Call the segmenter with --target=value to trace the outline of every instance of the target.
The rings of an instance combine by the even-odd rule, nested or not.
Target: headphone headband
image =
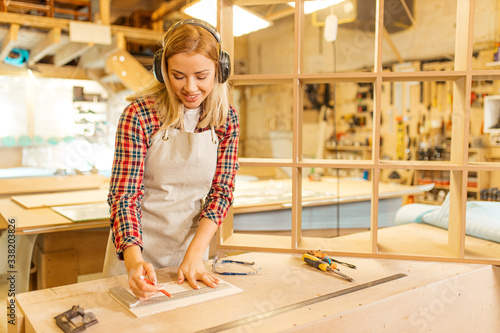
[[[205,21],[193,18],[189,18],[177,22],[168,30],[164,39],[168,40],[172,32],[181,25],[188,24],[198,26],[203,28],[212,34],[213,37],[215,38],[219,45],[218,74],[218,80],[220,84],[226,82],[230,75],[231,68],[230,63],[230,58],[228,53],[222,50],[221,39],[219,32],[211,25]],[[165,83],[164,72],[166,75],[166,62],[164,58],[164,50],[160,49],[154,53],[153,72],[156,79],[161,83]]]
[[[187,18],[189,19],[184,19],[177,22],[172,26],[171,26],[167,32],[167,35],[166,40],[170,36],[171,32],[177,28],[177,27],[185,24],[189,24],[202,27],[208,31],[212,34],[219,44],[221,44],[221,38],[219,32],[212,25],[205,21],[193,18]]]

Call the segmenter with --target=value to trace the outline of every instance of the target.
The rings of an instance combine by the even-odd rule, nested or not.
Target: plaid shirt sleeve
[[[211,188],[207,196],[200,215],[200,219],[204,217],[208,218],[216,223],[220,225],[225,217],[233,201],[234,179],[239,168],[238,159],[239,120],[236,110],[230,106],[227,122],[215,131],[219,138],[218,157],[216,171],[213,179]]]
[[[144,194],[144,187],[142,183],[145,157],[149,141],[154,131],[158,129],[159,123],[155,112],[150,111],[154,101],[146,99],[131,103],[123,112],[119,121],[115,141],[115,151],[108,197],[108,203],[110,207],[110,225],[113,231],[113,238],[118,258],[123,260],[123,250],[127,247],[134,245],[142,247],[141,220],[141,200]]]

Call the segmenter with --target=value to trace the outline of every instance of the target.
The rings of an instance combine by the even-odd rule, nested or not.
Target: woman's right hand
[[[126,268],[128,273],[128,280],[130,289],[139,300],[146,300],[159,292],[159,290],[163,289],[163,286],[149,285],[144,279],[146,276],[152,283],[156,284],[156,275],[152,264],[144,261],[139,247],[137,246],[132,246],[125,249],[123,254]]]

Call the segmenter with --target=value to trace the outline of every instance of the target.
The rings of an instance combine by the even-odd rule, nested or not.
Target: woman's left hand
[[[190,258],[186,256],[179,267],[178,272],[178,284],[182,284],[186,279],[193,289],[200,289],[196,281],[200,281],[204,282],[207,286],[212,287],[218,287],[219,279],[207,271],[201,259]]]

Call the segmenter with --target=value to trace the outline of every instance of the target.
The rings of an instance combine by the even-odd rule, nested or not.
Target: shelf
[[[367,151],[371,151],[372,149],[371,147],[363,146],[336,146],[338,147],[330,146],[326,146],[325,149],[330,150],[335,150],[335,149],[343,151],[360,151],[362,152]]]
[[[496,61],[492,62],[486,63],[486,66],[489,67],[500,66],[500,61]]]

